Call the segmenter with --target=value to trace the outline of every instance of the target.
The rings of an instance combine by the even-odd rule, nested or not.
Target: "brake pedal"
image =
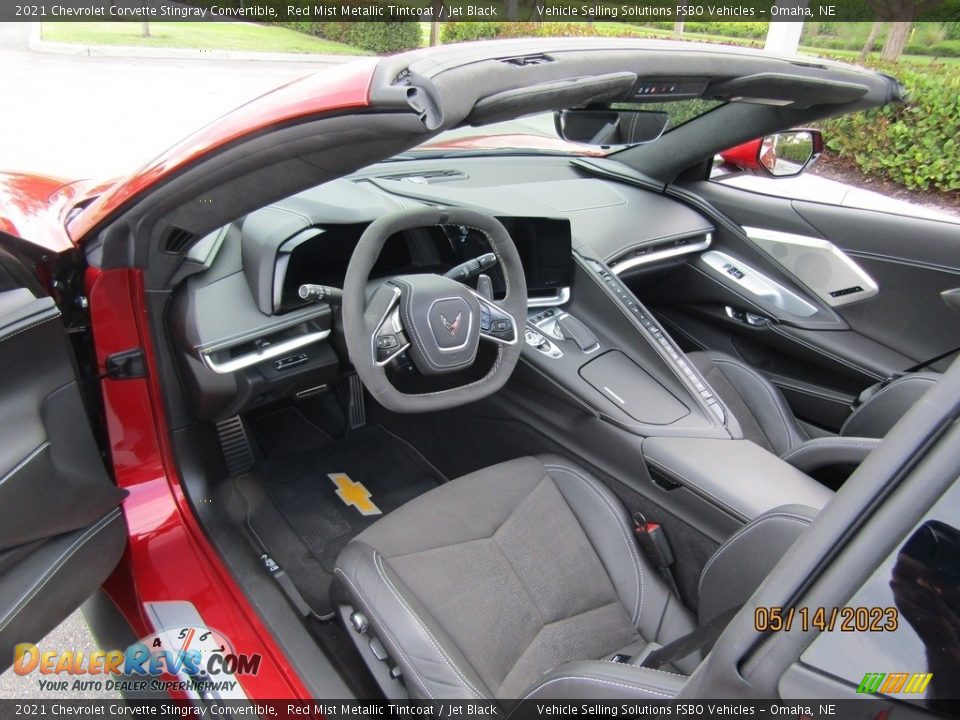
[[[249,438],[240,415],[215,423],[222,451],[229,476],[233,477],[249,470],[254,464],[255,459]]]

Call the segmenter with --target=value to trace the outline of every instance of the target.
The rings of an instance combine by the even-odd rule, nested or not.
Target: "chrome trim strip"
[[[570,300],[571,295],[571,291],[570,287],[563,287],[558,289],[555,295],[547,297],[528,298],[528,307],[549,307],[564,304]]]
[[[379,334],[381,328],[388,319],[392,323],[394,334],[404,332],[404,328],[399,314],[398,302],[401,295],[401,290],[397,287],[393,285],[393,295],[382,317],[377,323],[371,336],[371,349],[373,362],[376,367],[384,367],[410,347],[411,343],[409,342],[404,345],[397,348],[395,352],[391,354],[382,361],[377,361],[377,356],[376,339]]]
[[[607,386],[603,386],[603,390],[606,392],[614,399],[622,405],[626,405],[626,401],[624,400],[612,390]]]
[[[218,374],[228,374],[273,358],[320,341],[330,336],[331,330],[324,330],[309,333],[267,346],[263,349],[222,362],[214,360],[211,353],[205,352],[200,353],[201,361],[212,371]]]
[[[677,246],[635,257],[619,262],[615,262],[609,265],[610,270],[616,275],[639,266],[671,258],[706,250],[712,244],[712,233],[706,233],[704,238],[701,242]]]

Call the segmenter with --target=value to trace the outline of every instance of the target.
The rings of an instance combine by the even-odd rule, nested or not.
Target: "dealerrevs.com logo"
[[[39,688],[46,691],[167,692],[174,690],[197,693],[222,692],[237,689],[236,675],[256,675],[260,668],[261,654],[234,653],[230,642],[221,634],[206,627],[182,627],[159,632],[131,645],[123,650],[100,650],[86,653],[76,650],[42,650],[32,643],[18,644],[14,650],[14,671],[21,676],[37,674]]]

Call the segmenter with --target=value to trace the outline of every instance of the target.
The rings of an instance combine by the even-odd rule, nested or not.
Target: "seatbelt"
[[[657,649],[651,653],[640,662],[640,667],[659,669],[664,665],[683,658],[700,649],[707,648],[713,644],[742,606],[736,606],[720,614],[691,632]]]
[[[910,367],[902,371],[897,375],[903,375],[923,369],[931,365],[956,353],[960,352],[960,347],[956,347],[929,359]]]
[[[649,522],[641,512],[633,512],[634,530],[638,543],[647,558],[656,569],[675,595],[679,598],[680,594],[678,586],[671,570],[674,559],[666,534],[660,524],[656,522]]]

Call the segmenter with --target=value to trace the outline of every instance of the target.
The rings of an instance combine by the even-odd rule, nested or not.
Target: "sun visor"
[[[612,101],[628,96],[637,81],[637,74],[630,72],[618,72],[592,77],[574,78],[548,82],[505,91],[480,99],[464,122],[471,125],[483,125],[537,113]]]
[[[760,73],[711,84],[705,93],[706,97],[736,102],[748,102],[762,104],[790,106],[798,109],[827,104],[842,104],[854,101],[865,95],[870,90],[867,86],[856,83],[837,81],[776,73]]]

